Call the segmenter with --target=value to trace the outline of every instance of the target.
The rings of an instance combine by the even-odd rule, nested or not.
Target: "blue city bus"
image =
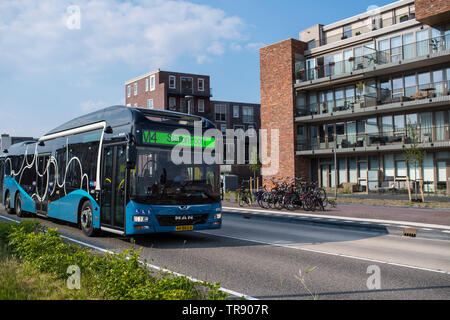
[[[215,128],[213,123],[202,117],[173,112],[118,106],[113,106],[72,120],[53,130],[36,141],[22,142],[0,152],[0,199],[7,212],[19,216],[29,213],[42,217],[57,219],[77,224],[88,237],[103,231],[126,235],[187,231],[222,228],[222,210],[220,192],[220,169],[218,164],[206,164],[201,161],[186,161],[177,165],[172,161],[171,154],[174,146],[192,147],[191,157],[209,148],[213,154],[215,147],[215,139],[203,137],[204,131]],[[185,135],[173,135],[176,129],[184,129]],[[201,134],[196,131],[200,126]]]

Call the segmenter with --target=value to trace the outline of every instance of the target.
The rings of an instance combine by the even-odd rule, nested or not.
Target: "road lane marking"
[[[385,220],[379,219],[367,219],[351,217],[345,217],[326,215],[321,215],[302,213],[286,213],[262,209],[253,209],[230,207],[221,207],[224,212],[230,211],[231,212],[246,212],[263,213],[274,214],[278,216],[286,216],[295,217],[303,219],[310,218],[330,218],[341,221],[349,220],[349,219],[353,222],[370,222],[380,224],[389,224],[389,226],[397,226],[401,225],[408,224],[414,227],[420,227],[431,228],[441,230],[448,230],[450,234],[450,226],[442,225],[430,224],[414,222],[404,221]]]
[[[358,260],[389,265],[397,266],[406,268],[432,272],[444,274],[450,274],[450,272],[422,267],[415,266],[397,263],[384,261],[368,258],[349,255],[329,252],[320,250],[297,247],[290,245],[286,245],[270,242],[245,238],[226,235],[220,234],[214,234],[202,231],[194,231],[198,233],[220,237],[230,238],[236,240],[252,242],[261,244],[274,246],[303,251],[322,254],[353,259]]]
[[[204,281],[173,271],[168,269],[151,264],[142,261],[138,261],[142,264],[150,268],[167,273],[180,277],[184,277],[194,282],[203,283]],[[80,245],[94,249],[104,253],[115,254],[115,252],[104,248],[99,247],[95,245],[82,241],[65,236],[61,234],[61,238],[62,238]],[[240,298],[243,297],[247,300],[260,300],[256,298],[233,290],[221,287],[218,289],[223,292]],[[0,218],[14,222],[19,223],[21,220],[14,219],[0,215]]]

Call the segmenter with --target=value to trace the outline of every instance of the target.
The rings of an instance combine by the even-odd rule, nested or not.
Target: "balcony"
[[[353,134],[329,134],[320,137],[309,139],[305,139],[299,136],[296,140],[297,155],[329,154],[334,153],[335,148],[337,153],[360,152],[364,152],[388,150],[401,150],[409,145],[414,144],[409,131],[405,129],[400,131],[381,131],[377,133]],[[417,132],[417,139],[416,143],[425,148],[436,147],[450,147],[450,136],[449,125],[444,126],[418,127]]]
[[[169,93],[167,94],[184,96],[189,95],[197,97],[212,97],[212,88],[207,89],[206,87],[204,91],[193,90],[192,88],[186,87],[181,87],[183,88],[170,89],[170,88],[166,91]]]
[[[395,17],[391,18],[374,20],[371,25],[367,25],[359,28],[354,28],[346,30],[342,27],[342,33],[341,33],[323,38],[323,39],[310,42],[312,48],[316,48],[322,46],[333,43],[350,38],[358,36],[374,31],[400,23],[405,22],[411,20],[415,18],[415,14],[406,14],[402,15],[399,15]]]
[[[349,76],[360,71],[366,70],[375,66],[385,65],[391,63],[398,63],[404,60],[406,61],[421,57],[426,57],[431,54],[442,53],[450,53],[450,33],[449,35],[434,38],[427,40],[415,42],[386,50],[378,51],[374,49],[374,52],[363,56],[351,57],[347,60],[337,61],[332,61],[325,65],[318,65],[312,69],[307,69],[301,68],[297,70],[295,75],[296,83],[299,84],[310,81],[339,76]]]
[[[450,96],[450,80],[447,81],[435,82],[410,86],[404,88],[378,89],[379,94],[373,95],[363,95],[359,96],[355,99],[338,99],[321,103],[309,104],[304,108],[298,106],[295,113],[297,122],[306,122],[326,120],[329,116],[337,119],[340,117],[346,118],[353,117],[361,113],[374,114],[380,113],[381,110],[392,111],[404,110],[405,107],[412,108],[422,108],[431,104],[438,106],[444,104],[448,104]]]

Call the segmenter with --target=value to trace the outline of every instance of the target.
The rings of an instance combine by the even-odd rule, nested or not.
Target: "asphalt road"
[[[135,246],[142,247],[142,258],[150,264],[161,267],[201,280],[220,282],[222,287],[258,299],[312,299],[311,292],[321,299],[450,299],[450,241],[401,237],[371,232],[269,220],[261,217],[246,220],[239,216],[224,214],[223,229],[215,231],[150,235],[135,238]],[[47,220],[39,219],[44,225],[57,228],[64,236],[109,250],[118,251],[134,246],[129,239],[108,234],[95,238],[87,238],[74,226]],[[372,276],[374,268],[380,271],[380,290],[370,290],[367,285],[368,278]],[[18,219],[0,210],[0,219]],[[300,269],[303,273],[306,288],[298,278]],[[306,274],[305,271],[312,268],[312,272]]]

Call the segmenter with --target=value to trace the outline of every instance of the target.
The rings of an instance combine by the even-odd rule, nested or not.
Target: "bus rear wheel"
[[[19,194],[17,194],[15,201],[15,212],[18,217],[23,217],[24,215],[21,205],[22,205],[21,199],[21,195]]]
[[[11,210],[11,197],[9,191],[7,191],[5,197],[5,209],[8,214],[13,214],[14,212],[12,208]]]
[[[97,234],[97,230],[94,228],[93,223],[93,212],[91,203],[87,199],[83,204],[81,208],[80,217],[80,222],[81,228],[83,232],[86,236],[91,237],[95,236]]]

